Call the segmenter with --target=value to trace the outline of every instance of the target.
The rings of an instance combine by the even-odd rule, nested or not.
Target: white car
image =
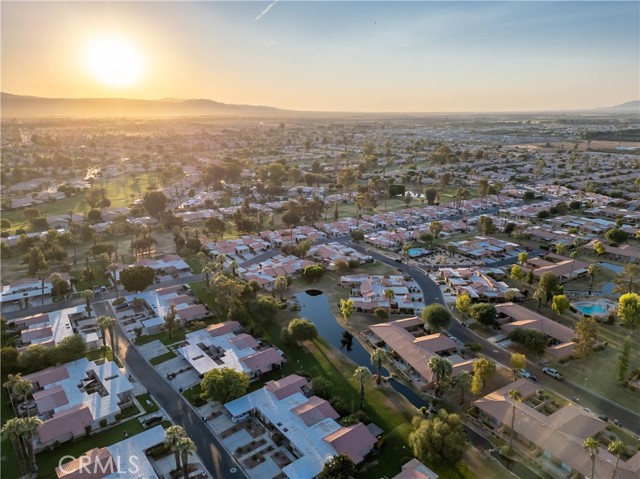
[[[554,368],[546,367],[542,369],[544,373],[558,380],[560,380],[564,379],[564,376],[558,371]]]
[[[535,382],[538,379],[526,370],[521,368],[516,370],[516,375],[529,379]]]

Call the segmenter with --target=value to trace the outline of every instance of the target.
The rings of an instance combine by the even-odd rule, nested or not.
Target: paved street
[[[115,335],[117,355],[128,369],[153,396],[171,417],[173,422],[183,427],[189,436],[196,444],[199,456],[203,463],[214,479],[245,479],[246,475],[231,456],[224,448],[209,428],[181,395],[170,386],[167,382],[142,356],[134,346],[130,344],[119,324],[114,330]],[[108,302],[105,301],[93,304],[97,315],[115,316]]]

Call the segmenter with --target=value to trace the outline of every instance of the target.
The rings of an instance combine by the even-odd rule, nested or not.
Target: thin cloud
[[[255,22],[259,20],[270,11],[270,10],[278,1],[279,0],[275,0],[265,8],[265,9],[252,21]]]

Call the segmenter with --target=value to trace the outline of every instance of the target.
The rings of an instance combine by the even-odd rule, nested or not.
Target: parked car
[[[528,372],[527,370],[521,368],[516,370],[516,375],[520,376],[521,377],[529,379],[533,381],[537,381],[537,378]]]
[[[28,411],[32,416],[35,411],[37,411],[37,405],[35,401],[34,400],[30,400],[27,402],[23,402],[18,405],[18,410],[20,415],[26,415]]]
[[[117,311],[121,311],[128,308],[129,306],[129,304],[125,302],[125,303],[120,304],[114,307],[116,308],[113,308]]]
[[[231,419],[233,423],[241,422],[242,421],[249,418],[250,417],[249,413],[244,413],[240,415],[232,417]]]
[[[560,380],[564,379],[564,376],[558,371],[554,368],[546,367],[542,369],[544,373],[558,380]]]
[[[142,422],[143,426],[148,427],[161,422],[164,418],[160,415],[155,415],[157,416],[153,416],[143,419]]]

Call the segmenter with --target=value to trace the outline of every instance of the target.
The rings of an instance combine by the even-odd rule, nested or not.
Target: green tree
[[[116,295],[116,299],[119,299],[119,293],[118,282],[116,273],[118,268],[117,264],[113,263],[108,266],[109,274],[110,272],[110,277],[114,287]]]
[[[172,338],[174,332],[178,325],[176,320],[177,318],[177,309],[175,304],[170,304],[168,309],[166,313],[163,318],[164,322],[163,326],[169,338]]]
[[[488,235],[494,232],[495,228],[494,223],[491,217],[485,216],[480,216],[478,223],[480,230],[484,236]]]
[[[389,318],[391,314],[391,306],[392,302],[395,298],[395,292],[391,289],[385,289],[383,292],[383,298],[384,298],[388,301],[387,314]]]
[[[226,368],[213,369],[205,374],[201,384],[201,388],[205,396],[224,404],[245,394],[249,386],[249,378],[247,374],[243,372],[238,372],[233,369],[224,367]]]
[[[346,324],[348,324],[349,320],[353,314],[354,302],[350,299],[341,299],[339,303],[339,308],[342,315],[344,319]]]
[[[533,299],[537,300],[537,307],[536,311],[539,312],[541,307],[542,301],[546,298],[547,294],[545,290],[539,288],[537,288],[533,295]]]
[[[433,234],[434,238],[438,238],[443,229],[443,224],[439,221],[434,221],[429,224],[429,231]]]
[[[603,255],[606,251],[606,249],[603,243],[599,241],[596,241],[594,244],[594,249],[597,255],[599,256]]]
[[[142,204],[147,211],[150,216],[155,218],[160,222],[161,217],[165,210],[168,200],[164,193],[160,191],[149,191],[144,195],[143,199]]]
[[[164,443],[167,448],[174,453],[176,466],[175,470],[180,471],[181,467],[180,454],[177,447],[180,439],[187,437],[186,431],[180,426],[171,426],[165,430],[165,436]]]
[[[283,299],[283,295],[284,291],[288,288],[289,285],[287,277],[283,275],[278,275],[275,279],[273,288],[274,292],[278,294],[280,298],[281,302]]]
[[[473,379],[471,389],[472,394],[476,395],[480,394],[485,383],[496,371],[496,366],[494,362],[487,358],[482,357],[473,363]]]
[[[317,330],[314,324],[310,321],[306,319],[302,318],[295,318],[290,321],[288,325],[288,332],[291,338],[292,338],[299,343],[312,340],[317,338],[318,334]]]
[[[549,340],[546,334],[536,330],[520,328],[516,328],[508,334],[508,338],[515,342],[521,344],[529,351],[533,353],[540,354],[547,347]]]
[[[487,303],[477,303],[472,305],[470,309],[470,316],[481,324],[488,326],[496,325],[497,312],[495,306],[491,304]]]
[[[632,263],[626,263],[624,266],[623,271],[618,274],[614,280],[615,286],[612,292],[621,294],[630,293],[640,293],[640,265]]]
[[[469,390],[472,384],[473,378],[471,372],[467,371],[462,371],[453,378],[453,383],[454,387],[460,390],[460,405],[464,404],[465,396],[465,391]]]
[[[587,357],[593,350],[593,346],[598,339],[598,322],[593,318],[582,318],[575,324],[576,333],[574,353],[577,357],[582,358]]]
[[[2,436],[10,439],[17,457],[19,468],[21,472],[21,475],[25,475],[29,470],[27,464],[27,457],[22,439],[24,428],[24,418],[11,418],[6,421],[1,430]]]
[[[516,281],[520,281],[524,278],[524,273],[522,269],[519,265],[515,264],[511,267],[510,278]]]
[[[421,318],[430,329],[437,332],[446,329],[450,326],[452,315],[446,307],[438,303],[432,303],[421,311]]]
[[[454,367],[450,361],[437,355],[429,357],[428,366],[435,376],[436,379],[435,384],[435,392],[436,396],[440,396],[442,392],[442,385],[447,382],[451,375]]]
[[[382,366],[383,362],[391,359],[391,354],[387,350],[383,348],[377,347],[371,354],[371,364],[377,368],[376,384],[380,386],[381,380],[381,374]]]
[[[459,462],[468,446],[466,432],[458,414],[449,414],[444,408],[439,410],[438,414],[428,418],[415,417],[412,422],[413,430],[409,436],[409,444],[415,457],[426,464],[434,464],[439,466],[448,467]]]
[[[90,302],[94,299],[94,294],[92,290],[91,289],[87,289],[81,292],[81,296],[85,299],[86,304],[85,305],[86,310],[88,315],[91,316],[92,311]]]
[[[371,371],[367,367],[361,366],[355,369],[353,377],[359,382],[360,388],[360,409],[364,409],[364,403],[365,387],[364,385],[365,381],[370,380],[372,377]]]
[[[618,306],[618,316],[620,319],[622,325],[632,330],[632,334],[640,325],[640,296],[636,293],[627,293],[620,296]]]
[[[126,291],[133,292],[139,292],[144,290],[154,282],[155,278],[155,271],[151,268],[147,266],[132,266],[121,271],[119,277],[122,284]]]
[[[39,247],[35,246],[29,249],[27,261],[28,265],[28,274],[32,276],[37,274],[38,272],[48,270],[48,263],[42,251]]]
[[[105,351],[105,357],[106,355],[106,332],[109,331],[111,349],[115,357],[114,336],[113,329],[116,324],[116,320],[112,317],[104,316],[99,316],[96,320],[96,325],[100,328],[102,336],[103,342],[103,347]]]
[[[609,444],[607,448],[608,452],[615,456],[616,456],[616,460],[612,474],[612,479],[615,479],[617,472],[621,455],[623,455],[626,451],[626,447],[623,442],[618,440],[619,441],[613,441]]]
[[[351,230],[351,234],[352,240],[356,242],[360,242],[364,240],[365,236],[363,231],[359,229],[354,229],[356,230]]]
[[[523,396],[521,392],[515,389],[508,390],[508,395],[512,402],[512,415],[511,424],[510,439],[509,448],[512,449],[515,430],[515,423],[516,405],[523,400]]]
[[[26,401],[28,400],[28,396],[33,392],[34,388],[33,383],[29,379],[25,378],[20,374],[16,374],[12,379],[12,386],[11,390],[14,395],[19,398],[19,402]],[[27,416],[31,415],[29,409],[27,409]]]
[[[340,454],[331,457],[325,464],[320,475],[321,479],[349,479],[356,474],[356,466],[350,456],[346,454]]]
[[[589,452],[591,460],[591,471],[590,478],[595,478],[595,470],[596,458],[599,451],[599,441],[594,437],[590,437],[585,439],[583,443],[583,448]]]
[[[189,456],[197,451],[196,446],[192,439],[188,437],[181,437],[178,441],[175,447],[177,453],[181,456],[182,467],[183,479],[189,479]]]
[[[517,378],[517,369],[524,369],[526,365],[526,357],[524,354],[516,353],[512,353],[510,359],[510,363],[512,370],[514,374],[514,380],[518,379]]]
[[[629,362],[632,344],[632,340],[631,336],[626,336],[623,342],[622,349],[618,356],[617,363],[617,371],[616,376],[617,380],[621,382],[625,379],[629,365]]]
[[[551,307],[557,314],[559,319],[561,315],[562,315],[568,310],[570,306],[570,302],[566,295],[554,295],[552,301]]]
[[[308,266],[304,268],[303,272],[303,276],[308,280],[315,282],[319,279],[324,275],[325,269],[322,265],[318,264],[314,264]]]
[[[539,282],[539,288],[546,293],[545,302],[548,304],[552,297],[557,294],[561,294],[562,288],[560,284],[558,276],[548,271],[541,275]]]
[[[469,312],[471,305],[472,300],[468,294],[464,293],[457,296],[455,305],[457,310],[466,316]]]
[[[246,287],[246,283],[222,273],[218,273],[211,279],[211,284],[213,288],[215,304],[218,310],[218,314],[230,318],[237,312],[240,307],[240,298]]]
[[[528,253],[526,252],[522,252],[518,254],[518,260],[520,264],[520,265],[525,266],[527,265],[528,259]]]

